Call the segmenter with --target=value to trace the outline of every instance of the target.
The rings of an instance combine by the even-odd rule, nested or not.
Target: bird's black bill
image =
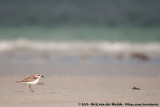
[[[40,76],[43,77],[45,76]]]

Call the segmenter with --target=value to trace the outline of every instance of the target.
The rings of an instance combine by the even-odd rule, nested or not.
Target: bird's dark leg
[[[34,92],[31,88],[31,84],[30,86],[29,84],[30,92]]]

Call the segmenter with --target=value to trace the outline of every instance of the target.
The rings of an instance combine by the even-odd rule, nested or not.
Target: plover
[[[30,76],[25,79],[21,81],[16,81],[16,83],[24,83],[29,84],[29,86],[30,92],[34,92],[31,87],[32,84],[37,84],[39,81],[41,77],[45,77],[41,75],[42,74],[37,73],[34,75]]]

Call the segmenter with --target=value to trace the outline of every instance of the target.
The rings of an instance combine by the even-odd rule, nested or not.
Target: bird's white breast
[[[37,78],[37,79],[31,82],[26,82],[26,84],[37,84],[39,82],[39,78]]]

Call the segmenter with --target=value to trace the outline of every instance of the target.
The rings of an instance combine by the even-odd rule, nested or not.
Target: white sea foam
[[[152,56],[159,56],[160,58],[160,43],[156,42],[148,43],[138,43],[120,42],[110,42],[106,41],[100,42],[85,42],[75,41],[69,42],[65,41],[61,42],[53,41],[48,42],[46,41],[36,41],[24,39],[20,39],[16,40],[0,40],[0,53],[11,52],[17,52],[22,51],[27,52],[31,52],[46,53],[44,52],[51,53],[59,53],[63,54],[68,53],[74,54],[72,53],[89,53],[93,54],[96,53],[111,54],[115,54],[119,53],[124,54],[128,54],[134,52],[138,52],[146,54]]]

